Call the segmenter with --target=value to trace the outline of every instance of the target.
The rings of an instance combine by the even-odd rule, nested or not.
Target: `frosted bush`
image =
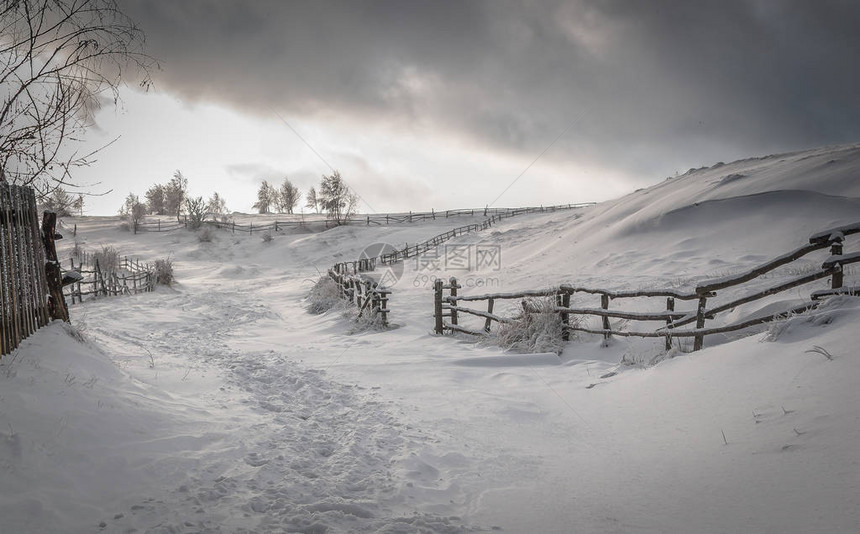
[[[333,309],[343,307],[344,302],[341,298],[341,291],[337,283],[327,275],[322,275],[309,292],[307,299],[308,305],[308,311],[313,314],[321,314]]]
[[[562,336],[564,330],[560,314],[555,311],[556,304],[554,296],[540,299],[528,299],[522,312],[509,323],[501,323],[496,336],[496,341],[499,346],[507,350],[528,353],[554,352],[558,354],[562,351],[564,344]],[[570,316],[571,326],[577,320],[575,316]]]
[[[214,233],[211,227],[205,226],[197,232],[197,238],[199,242],[203,243],[207,243],[212,242]]]
[[[172,259],[168,257],[168,258],[155,260],[154,267],[156,279],[156,284],[170,286],[175,279],[174,275]]]
[[[93,263],[98,262],[99,268],[102,272],[116,272],[119,268],[119,255],[116,249],[112,246],[102,246],[101,250],[97,251],[93,254]]]
[[[345,316],[350,320],[351,325],[348,334],[354,334],[369,331],[379,331],[387,329],[386,325],[382,322],[382,314],[375,314],[368,308],[364,310],[363,314],[359,317],[358,308],[352,307],[345,312]]]

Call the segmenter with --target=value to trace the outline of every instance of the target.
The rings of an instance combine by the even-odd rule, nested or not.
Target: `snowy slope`
[[[72,307],[73,330],[84,334],[83,344],[57,323],[37,333],[0,363],[0,532],[706,532],[855,532],[860,530],[860,468],[855,445],[860,437],[860,361],[857,357],[860,305],[851,298],[834,299],[815,313],[765,327],[766,332],[736,340],[707,338],[705,351],[666,358],[660,341],[615,340],[607,346],[589,335],[570,342],[562,354],[516,355],[468,339],[432,336],[432,277],[456,276],[473,282],[467,292],[549,287],[566,281],[615,289],[638,287],[690,287],[700,280],[742,270],[803,244],[812,232],[860,219],[860,148],[855,145],[754,159],[697,170],[586,210],[516,217],[486,232],[459,237],[449,245],[498,245],[502,260],[499,268],[429,270],[409,261],[393,291],[391,331],[354,333],[338,311],[319,316],[305,313],[303,299],[313,281],[333,262],[354,259],[370,243],[412,244],[469,221],[462,219],[385,227],[350,227],[309,234],[282,232],[269,244],[254,236],[217,232],[212,242],[200,242],[191,231],[131,235],[110,218],[69,219],[85,248],[109,245],[146,260],[172,255],[179,283],[150,294],[89,302]],[[808,296],[821,282],[759,304],[768,307]],[[74,243],[67,230],[60,255],[67,255]],[[762,283],[793,276],[787,270]],[[736,310],[734,319],[757,310]],[[853,270],[845,283],[858,283]],[[850,240],[845,252],[859,250]]]

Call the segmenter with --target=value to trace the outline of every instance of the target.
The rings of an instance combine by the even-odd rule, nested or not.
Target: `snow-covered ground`
[[[470,221],[466,218],[384,227],[343,227],[316,233],[281,232],[272,242],[219,230],[210,243],[187,231],[132,235],[111,218],[75,218],[80,245],[93,250],[105,244],[143,260],[173,257],[178,283],[153,293],[92,301],[71,306],[72,326],[51,324],[0,361],[0,532],[601,532],[857,532],[860,528],[860,358],[860,303],[850,296],[832,299],[816,312],[770,325],[742,339],[708,337],[702,352],[665,354],[661,340],[614,339],[607,347],[597,335],[569,341],[562,354],[516,355],[465,338],[433,336],[432,278],[457,276],[471,293],[544,288],[567,282],[610,289],[691,287],[701,280],[739,272],[801,245],[816,231],[860,220],[860,146],[759,158],[697,170],[594,208],[512,218],[486,232],[464,236],[448,243],[472,254],[469,269],[455,263],[436,271],[430,257],[406,262],[391,299],[391,330],[355,332],[340,312],[308,315],[303,300],[314,281],[334,262],[354,259],[371,243],[412,244]],[[828,283],[824,280],[731,312],[730,321],[802,300]],[[765,288],[821,262],[827,251],[756,283]],[[500,251],[500,262],[477,267],[477,245]],[[59,256],[67,258],[75,241],[67,231]],[[848,238],[846,252],[860,250],[857,239]],[[846,285],[857,284],[856,270],[848,270]]]

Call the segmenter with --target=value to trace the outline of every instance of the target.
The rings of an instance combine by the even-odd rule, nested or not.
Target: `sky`
[[[359,212],[421,211],[464,207],[542,205],[610,199],[694,168],[734,159],[860,141],[860,69],[856,68],[860,46],[860,3],[832,1],[503,1],[365,2],[296,1],[120,0],[120,6],[147,34],[147,51],[159,61],[150,92],[127,88],[119,105],[103,107],[86,142],[94,147],[119,138],[101,153],[96,164],[77,173],[76,179],[94,192],[113,191],[87,200],[86,213],[114,214],[129,191],[141,195],[154,183],[166,183],[177,169],[188,178],[190,195],[207,197],[218,190],[231,210],[250,212],[260,182],[290,180],[304,192],[336,168],[361,198]]]

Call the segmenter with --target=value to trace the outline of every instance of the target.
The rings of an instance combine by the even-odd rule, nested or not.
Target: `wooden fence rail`
[[[454,277],[447,282],[436,280],[434,287],[435,333],[460,332],[475,335],[485,335],[490,332],[492,322],[505,323],[515,319],[493,313],[496,300],[521,299],[524,314],[540,312],[525,299],[539,297],[554,298],[556,305],[550,312],[560,314],[565,340],[571,331],[601,334],[608,338],[613,335],[642,337],[665,338],[667,351],[671,346],[672,338],[693,338],[693,351],[701,350],[705,336],[736,331],[772,321],[780,317],[812,309],[818,306],[820,299],[834,295],[858,295],[858,287],[843,288],[843,267],[860,261],[860,252],[843,254],[843,243],[846,236],[860,233],[860,222],[814,234],[809,240],[809,244],[773,259],[743,273],[699,284],[693,292],[686,293],[673,290],[614,291],[604,289],[580,287],[566,284],[552,289],[465,296],[458,295],[459,285]],[[718,327],[705,328],[705,320],[713,320],[719,314],[735,308],[827,277],[831,279],[831,289],[813,292],[810,301],[787,310]],[[809,254],[830,247],[830,256],[813,272],[709,308],[708,300],[716,297],[717,291],[745,284]],[[664,310],[649,312],[609,310],[611,299],[642,298],[666,298]],[[633,331],[614,329],[610,326],[610,318],[644,322],[660,322],[664,325],[652,330]],[[600,307],[570,307],[570,298],[577,293],[600,295]],[[602,318],[602,329],[590,328],[570,321],[570,315],[594,316]],[[462,313],[485,319],[483,330],[461,326],[459,319]],[[696,301],[695,309],[684,312],[675,310],[675,300]],[[461,303],[487,301],[486,311],[463,306]],[[677,328],[694,323],[696,328],[683,330]]]
[[[46,210],[41,231],[34,191],[26,187],[12,185],[0,180],[0,355],[8,354],[30,335],[53,319],[68,320],[68,311],[62,296],[62,277],[56,259],[55,240],[63,237],[56,233],[56,215]]]
[[[329,270],[327,275],[339,285],[341,298],[357,306],[359,312],[357,317],[362,317],[365,312],[374,317],[379,316],[383,326],[388,326],[388,315],[390,311],[388,304],[391,291],[380,287],[374,280],[358,275],[350,275],[339,273],[333,270]]]

